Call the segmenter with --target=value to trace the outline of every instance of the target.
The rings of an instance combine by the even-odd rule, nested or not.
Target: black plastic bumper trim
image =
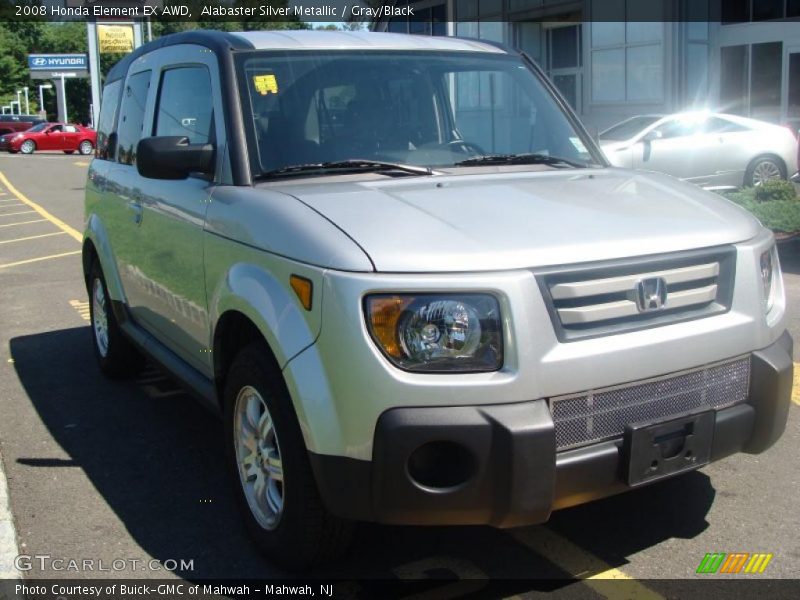
[[[479,524],[509,527],[545,522],[553,511],[633,489],[624,482],[623,439],[612,440],[556,454],[553,422],[545,399],[515,404],[486,406],[396,408],[382,414],[377,424],[371,461],[310,453],[311,464],[324,502],[333,513],[344,518],[396,524],[431,525],[462,525]],[[775,344],[752,354],[751,390],[748,402],[716,411],[710,460],[714,461],[741,451],[756,453],[764,451],[778,439],[785,428],[792,388],[792,339],[786,332]],[[424,444],[442,441],[450,442],[465,447],[474,459],[474,471],[467,480],[450,488],[433,489],[415,483],[408,471],[408,457]]]

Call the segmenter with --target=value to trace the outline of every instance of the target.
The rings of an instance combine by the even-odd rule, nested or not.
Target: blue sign
[[[40,70],[73,70],[71,71],[88,69],[88,60],[86,54],[30,54],[28,57],[28,68],[33,71]]]

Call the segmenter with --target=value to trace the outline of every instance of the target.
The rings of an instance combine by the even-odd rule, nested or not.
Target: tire
[[[261,551],[270,559],[285,569],[303,570],[344,553],[352,536],[352,523],[336,518],[326,510],[319,495],[300,428],[280,371],[270,359],[269,349],[264,342],[255,342],[240,351],[229,370],[224,389],[226,462],[233,481],[236,497],[248,530]]]
[[[744,186],[748,187],[761,185],[764,181],[774,179],[787,179],[787,174],[786,167],[781,159],[773,156],[766,155],[757,157],[751,161],[746,170],[744,181]]]
[[[94,260],[90,270],[89,283],[89,291],[90,321],[94,351],[99,366],[102,372],[110,378],[121,379],[134,375],[141,370],[145,362],[144,358],[141,354],[124,335],[110,306],[110,301],[105,280],[97,260]]]
[[[32,154],[36,149],[36,143],[32,140],[28,139],[23,142],[20,146],[20,152],[24,154]]]
[[[72,150],[64,150],[66,151],[62,151],[66,154],[70,155],[74,153],[74,151]]]
[[[88,155],[92,153],[94,149],[92,142],[88,140],[83,140],[79,146],[79,150],[80,154],[84,155]]]

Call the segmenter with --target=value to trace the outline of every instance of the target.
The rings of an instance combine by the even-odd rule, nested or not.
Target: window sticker
[[[264,74],[262,75],[254,75],[253,80],[256,91],[261,95],[276,94],[278,93],[278,86],[275,74]]]

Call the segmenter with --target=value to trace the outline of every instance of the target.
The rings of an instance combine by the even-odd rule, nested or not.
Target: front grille
[[[621,436],[628,424],[661,420],[690,411],[705,409],[718,409],[743,402],[748,398],[750,374],[750,358],[746,357],[678,374],[616,387],[590,391],[579,394],[550,399],[550,407],[555,426],[557,450],[563,450]]]
[[[718,314],[729,310],[732,297],[735,260],[734,248],[722,248],[638,259],[547,270],[536,274],[550,312],[557,335],[562,342],[673,323],[683,320]]]

